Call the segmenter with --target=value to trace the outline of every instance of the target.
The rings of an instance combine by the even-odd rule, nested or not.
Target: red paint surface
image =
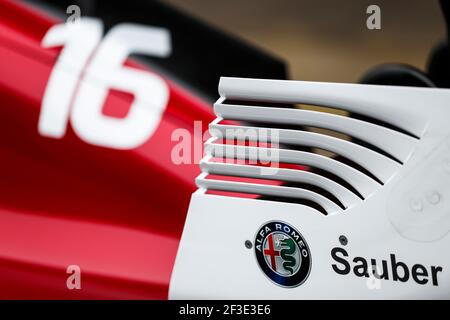
[[[173,129],[184,128],[193,132],[194,119],[202,121],[205,128],[214,117],[210,106],[170,81],[166,80],[170,90],[170,100],[157,130],[149,140],[137,149],[121,151],[94,146],[79,139],[70,127],[62,139],[45,138],[39,135],[37,127],[41,104],[47,81],[61,49],[43,49],[40,44],[47,30],[58,21],[17,2],[2,0],[0,4],[0,258],[0,299],[42,298],[149,299],[167,299],[170,277],[191,194],[196,188],[193,180],[199,173],[198,164],[176,166],[171,160],[171,150],[175,143],[170,140]],[[103,110],[105,114],[120,117],[125,116],[133,97],[118,91],[111,91]],[[80,266],[82,290],[68,290],[66,286],[66,267],[72,264]],[[151,71],[145,67],[128,60],[127,65]]]

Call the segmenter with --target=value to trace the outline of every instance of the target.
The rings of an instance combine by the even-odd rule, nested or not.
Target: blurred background
[[[355,82],[370,68],[381,63],[398,62],[410,64],[423,70],[427,62],[427,57],[431,50],[445,35],[445,27],[438,1],[430,0],[385,0],[381,1],[349,0],[342,1],[328,0],[232,0],[222,1],[200,0],[164,0],[211,24],[240,37],[247,41],[279,56],[286,60],[289,67],[288,71],[291,78],[299,80]],[[381,7],[381,30],[368,30],[366,26],[366,9],[371,3]]]

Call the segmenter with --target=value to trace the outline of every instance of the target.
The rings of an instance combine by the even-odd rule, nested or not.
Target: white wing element
[[[206,156],[200,163],[202,173],[196,180],[199,189],[192,197],[170,285],[169,297],[173,299],[336,299],[450,299],[450,131],[450,89],[438,89],[232,78],[222,78],[219,86],[220,98],[215,105],[217,119],[210,124],[211,139],[205,143]],[[260,229],[277,220],[298,230],[310,250],[311,270],[305,281],[296,287],[281,287],[270,280],[255,255],[258,245],[264,247]],[[296,104],[307,104],[345,110],[350,116],[331,113],[321,107],[312,111],[299,108]],[[239,193],[247,193],[261,197],[245,198]],[[310,127],[326,129],[326,134],[319,130],[310,131]],[[208,257],[208,268],[203,259],[198,257]],[[214,190],[229,192],[212,194]]]
[[[392,179],[411,157],[432,119],[426,109],[422,108],[424,102],[431,98],[438,109],[445,106],[450,94],[437,89],[428,89],[329,83],[230,78],[221,78],[219,89],[221,96],[214,106],[217,117],[209,126],[213,138],[205,144],[207,156],[203,162],[203,172],[217,175],[275,180],[301,191],[287,196],[285,186],[272,186],[264,191],[254,183],[245,187],[245,192],[264,195],[281,196],[297,199],[307,198],[320,205],[329,208],[325,213],[336,212],[322,200],[323,196],[336,203],[338,208],[347,209],[368,198]],[[267,176],[257,172],[257,166],[247,167],[242,161],[233,167],[233,159],[276,164],[280,171]],[[202,178],[202,190],[216,190],[237,191],[236,185],[229,182],[221,184],[218,179],[213,183],[206,183],[207,175]],[[339,109],[341,114],[301,109],[297,104],[307,104]],[[312,167],[316,181],[300,170],[291,167],[283,168],[285,163]],[[312,152],[312,147],[324,150],[336,156],[330,157]],[[304,192],[305,184],[318,187],[308,191],[316,194],[312,198]],[[342,110],[358,114],[357,118],[342,115]],[[222,164],[214,163],[215,158],[227,159]],[[325,129],[329,132],[317,130],[313,132],[307,128]],[[275,162],[270,153],[276,153],[277,157]],[[341,138],[343,133],[348,139]],[[245,122],[240,124],[234,121]]]

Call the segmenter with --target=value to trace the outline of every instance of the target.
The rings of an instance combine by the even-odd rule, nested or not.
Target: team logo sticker
[[[260,267],[267,277],[276,284],[284,287],[291,288],[301,285],[307,278],[310,272],[312,262],[309,248],[305,240],[299,232],[293,227],[286,223],[279,221],[271,221],[262,226],[258,231],[255,240],[255,252],[258,263]]]

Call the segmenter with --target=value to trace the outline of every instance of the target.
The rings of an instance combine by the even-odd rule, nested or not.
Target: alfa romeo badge
[[[296,287],[300,285],[306,280],[309,275],[312,263],[310,250],[305,240],[300,233],[293,227],[285,222],[277,221],[271,221],[262,226],[257,232],[255,240],[255,252],[258,264],[264,273],[271,281],[280,286],[288,288]]]

